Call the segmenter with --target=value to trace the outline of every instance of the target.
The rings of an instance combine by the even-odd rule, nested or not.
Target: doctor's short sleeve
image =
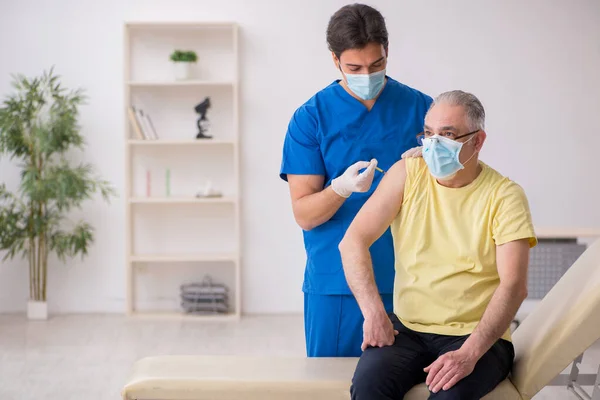
[[[534,247],[537,243],[537,239],[535,234],[529,206],[527,198],[522,188],[514,182],[510,182],[509,184],[505,185],[498,195],[498,203],[493,219],[492,234],[496,245],[501,245],[511,241],[523,239],[528,239],[530,247]]]
[[[284,143],[282,160],[280,172],[280,177],[287,182],[287,174],[298,175],[326,175],[325,167],[317,136],[317,122],[315,118],[309,111],[308,106],[301,106],[294,114],[289,124]]]

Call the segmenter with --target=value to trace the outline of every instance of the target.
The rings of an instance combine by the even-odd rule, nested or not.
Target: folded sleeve
[[[530,210],[527,198],[522,188],[514,182],[510,182],[498,194],[497,206],[495,214],[493,218],[492,233],[496,245],[501,245],[513,241],[524,239],[528,239],[530,248],[537,245],[537,240],[534,229]]]
[[[287,181],[287,174],[298,175],[325,175],[326,171],[317,134],[318,130],[318,125],[315,117],[307,106],[302,106],[295,112],[290,121],[283,146],[283,152],[280,173],[281,179]]]

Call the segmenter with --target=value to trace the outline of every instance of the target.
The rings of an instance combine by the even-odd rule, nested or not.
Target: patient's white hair
[[[483,106],[479,99],[475,95],[459,90],[454,90],[452,91],[444,92],[437,96],[430,108],[437,104],[444,103],[455,106],[463,106],[470,126],[470,130],[476,130],[478,129],[483,130],[485,127],[485,111]]]

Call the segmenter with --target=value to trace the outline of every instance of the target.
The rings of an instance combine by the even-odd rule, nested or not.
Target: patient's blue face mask
[[[464,144],[470,141],[474,136],[465,142],[461,142],[445,137],[438,135],[434,135],[431,137],[426,137],[422,139],[422,143],[423,147],[422,156],[428,167],[432,176],[438,179],[451,179],[458,171],[462,170],[467,163],[473,158],[476,152],[463,164],[459,160],[461,150]],[[457,139],[468,135],[472,135],[480,130],[457,137]]]

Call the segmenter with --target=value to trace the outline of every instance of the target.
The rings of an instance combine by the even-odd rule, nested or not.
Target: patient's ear
[[[474,139],[474,144],[476,151],[480,151],[487,137],[487,135],[485,131],[483,130],[481,130],[476,136]]]

